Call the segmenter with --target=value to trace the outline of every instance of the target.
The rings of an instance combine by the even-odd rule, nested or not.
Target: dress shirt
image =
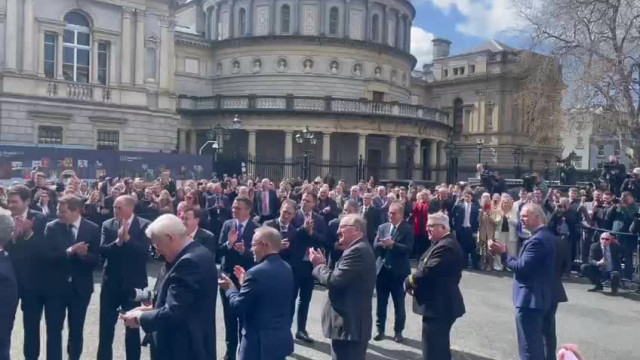
[[[74,242],[76,241],[79,228],[82,218],[80,215],[77,220],[73,223],[69,225],[71,225],[71,230]]]
[[[197,232],[199,228],[200,227],[196,227],[194,231],[193,232],[189,234],[189,238],[192,240],[195,239],[195,235]]]
[[[609,246],[602,246],[603,253],[605,261],[605,268],[607,272],[609,272],[613,270],[613,266],[610,248]]]
[[[465,208],[465,212],[463,224],[463,227],[471,227],[470,220],[471,208],[471,204],[466,202],[464,204]]]
[[[262,209],[263,215],[269,215],[270,211],[269,210],[269,195],[268,191],[263,190],[262,193]]]

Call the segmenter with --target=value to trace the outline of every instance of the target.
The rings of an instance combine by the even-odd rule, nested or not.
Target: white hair
[[[164,214],[159,217],[148,226],[145,233],[149,239],[159,236],[166,236],[171,235],[175,237],[180,238],[187,236],[187,231],[184,225],[180,219],[176,216],[172,214]]]
[[[281,247],[282,237],[280,233],[276,230],[268,226],[262,226],[255,230],[254,234],[254,238],[257,240],[263,241],[268,244],[268,247],[272,250],[279,251]]]
[[[0,246],[4,246],[11,238],[14,228],[14,221],[9,210],[4,209],[0,207]]]
[[[442,212],[438,212],[433,214],[429,215],[428,219],[428,223],[430,223],[433,225],[443,225],[448,232],[450,229],[449,221],[449,217],[443,213]]]

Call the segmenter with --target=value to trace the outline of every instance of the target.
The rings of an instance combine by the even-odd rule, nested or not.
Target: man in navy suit
[[[277,213],[280,205],[278,199],[276,191],[270,188],[270,180],[266,178],[261,181],[261,191],[258,191],[255,195],[255,207],[254,211],[260,218],[260,222],[261,224],[268,220],[273,219],[277,217]]]
[[[300,254],[300,252],[306,252],[306,250],[304,242],[299,239],[297,229],[293,226],[292,221],[296,213],[296,202],[286,198],[282,203],[280,210],[280,216],[276,219],[266,221],[263,225],[264,226],[270,227],[278,231],[282,239],[282,246],[279,253],[280,257],[292,267],[302,261],[304,254]]]
[[[213,256],[203,245],[191,239],[180,219],[170,213],[161,216],[148,226],[146,233],[159,253],[165,260],[165,275],[158,280],[157,292],[153,306],[145,306],[134,309],[121,316],[128,328],[142,328],[147,334],[151,334],[151,359],[158,360],[190,359],[199,360],[216,359],[215,334],[214,330],[215,316],[215,298],[217,283],[217,272]]]
[[[298,258],[292,268],[294,276],[294,300],[298,297],[297,322],[297,331],[295,335],[296,339],[309,343],[314,341],[308,334],[306,330],[307,319],[315,282],[312,273],[313,267],[307,256],[307,249],[310,247],[321,247],[325,244],[326,230],[326,225],[323,217],[313,212],[316,206],[317,198],[315,194],[311,192],[303,193],[301,207],[293,221],[298,233],[298,237],[304,244],[299,247]]]
[[[211,184],[211,183],[207,185],[207,190],[204,194],[205,200],[205,209],[209,212],[210,228],[216,238],[219,238],[222,224],[231,217],[230,207],[231,203],[230,198],[223,194],[221,183]]]
[[[545,349],[543,338],[543,323],[545,315],[553,305],[555,282],[555,254],[556,248],[554,236],[544,224],[545,219],[543,209],[538,204],[528,203],[521,210],[521,220],[524,227],[531,232],[531,237],[524,242],[517,258],[510,257],[505,265],[514,272],[513,300],[516,311],[516,322],[520,359],[525,360],[543,360]],[[495,253],[504,253],[507,248],[503,245],[492,241],[491,248]]]
[[[464,201],[457,204],[453,207],[452,214],[452,224],[455,231],[455,237],[459,242],[463,251],[464,256],[463,261],[463,267],[468,268],[469,257],[471,257],[472,267],[478,269],[479,256],[476,250],[476,243],[474,237],[478,230],[479,226],[479,207],[473,200],[473,193],[467,190],[464,194]]]
[[[253,206],[251,199],[244,195],[240,195],[235,198],[232,207],[232,219],[226,221],[223,225],[221,231],[219,250],[222,257],[221,272],[228,275],[236,286],[241,287],[234,273],[235,266],[239,266],[248,271],[254,264],[253,256],[250,251],[252,239],[255,231],[259,226],[250,217]],[[237,313],[230,308],[228,299],[224,293],[224,289],[220,289],[221,300],[223,307],[225,326],[225,334],[226,350],[225,359],[230,360],[235,360],[241,328],[240,319]]]
[[[239,266],[234,269],[234,274],[241,286],[239,290],[228,276],[222,274],[221,288],[224,289],[231,308],[243,317],[243,333],[238,356],[240,360],[253,360],[258,359],[283,360],[294,351],[290,323],[291,303],[290,299],[293,291],[293,273],[288,264],[280,258],[278,254],[282,246],[282,238],[278,231],[270,227],[261,227],[255,231],[251,247],[256,265],[248,271]]]
[[[16,185],[9,188],[7,195],[7,204],[14,221],[14,229],[11,241],[6,244],[5,249],[10,255],[18,285],[18,291],[23,318],[24,338],[23,352],[26,360],[38,359],[40,351],[40,323],[45,302],[40,275],[48,270],[42,266],[42,245],[44,241],[44,229],[46,225],[46,219],[41,213],[29,209],[31,192],[26,186]]]
[[[394,333],[394,341],[401,343],[404,339],[402,334],[406,320],[404,280],[411,272],[409,256],[413,248],[414,236],[412,227],[403,221],[404,207],[398,203],[392,203],[389,208],[388,217],[390,222],[380,225],[373,245],[378,257],[376,262],[377,276],[376,288],[377,298],[377,334],[373,341],[379,341],[384,339],[387,308],[389,294],[393,301],[395,314]]]
[[[209,231],[199,227],[199,222],[203,214],[204,210],[200,209],[188,208],[183,211],[181,220],[186,228],[189,236],[193,240],[198,242],[210,251],[215,258],[217,243],[213,234]]]
[[[99,344],[97,356],[97,360],[111,360],[114,335],[114,327],[117,323],[119,311],[127,311],[141,305],[130,297],[135,289],[142,289],[148,286],[146,267],[146,263],[149,253],[150,242],[145,233],[149,221],[134,215],[135,199],[128,195],[122,195],[115,199],[113,207],[115,217],[104,222],[101,231],[100,251],[104,260],[103,279],[100,296]],[[126,360],[138,360],[141,354],[139,329],[127,328],[125,334]]]
[[[14,226],[14,222],[9,211],[0,208],[0,360],[10,360],[10,353],[11,337],[18,301],[18,287],[12,263],[8,253],[4,251],[4,247],[11,239]]]
[[[342,215],[338,218],[332,220],[328,225],[325,240],[325,248],[328,256],[327,261],[327,265],[332,271],[335,267],[335,265],[340,258],[343,252],[339,243],[338,232],[339,226],[342,216],[350,214],[358,215],[358,206],[357,202],[351,199],[348,199],[344,202]]]
[[[45,232],[45,239],[43,259],[43,264],[48,270],[42,273],[44,290],[46,299],[45,306],[45,315],[47,327],[47,359],[62,359],[62,331],[66,313],[69,315],[68,322],[69,333],[67,350],[70,359],[77,360],[81,359],[83,344],[83,333],[86,313],[94,287],[93,282],[93,271],[99,262],[99,252],[100,230],[96,224],[85,219],[81,215],[84,203],[83,199],[75,195],[66,195],[59,199],[57,213],[59,218],[46,225]]]

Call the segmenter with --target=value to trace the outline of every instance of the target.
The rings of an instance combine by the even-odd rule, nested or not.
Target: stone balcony
[[[403,119],[412,119],[452,127],[451,120],[446,112],[437,109],[416,105],[403,104],[396,102],[376,102],[365,99],[352,99],[328,97],[317,97],[295,96],[290,94],[283,96],[267,96],[257,95],[235,96],[224,96],[220,95],[209,97],[179,96],[177,106],[178,112],[191,112],[195,113],[218,112],[277,112],[300,113],[330,113],[343,115],[348,114],[362,116],[385,117]]]

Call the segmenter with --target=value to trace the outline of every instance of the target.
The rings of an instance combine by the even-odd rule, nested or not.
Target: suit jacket
[[[451,222],[455,231],[460,231],[463,227],[465,215],[465,204],[466,203],[462,202],[455,205],[452,211]],[[471,233],[477,233],[479,226],[479,208],[476,203],[472,202],[471,205],[470,217]]]
[[[448,234],[430,246],[429,250],[424,253],[419,261],[417,270],[405,281],[406,287],[414,288],[414,299],[413,308],[415,313],[428,318],[437,318],[453,320],[465,314],[465,308],[463,298],[459,288],[459,283],[461,278],[463,259],[462,251],[458,242],[453,235]]]
[[[455,202],[455,199],[450,198],[452,197],[447,198],[444,202],[441,202],[439,198],[435,198],[430,201],[428,210],[429,214],[431,214],[443,211],[444,212],[445,211],[449,214],[450,218],[451,216]]]
[[[621,246],[617,243],[610,243],[610,249],[613,266],[613,271],[621,272],[621,263],[622,253]],[[604,255],[600,242],[598,242],[591,245],[590,249],[589,258],[589,263],[593,265],[597,266],[597,262],[603,259]]]
[[[328,297],[324,305],[322,316],[322,324],[324,337],[334,340],[344,340],[360,342],[370,341],[372,329],[372,307],[373,291],[376,283],[375,266],[375,256],[372,248],[363,237],[353,243],[344,252],[332,271],[327,265],[316,266],[313,271],[313,275],[319,282],[327,287]]]
[[[556,303],[563,302],[567,302],[568,298],[562,282],[562,276],[569,271],[571,264],[568,259],[569,257],[569,247],[568,240],[565,236],[556,236],[555,241],[556,259],[555,263],[554,300]]]
[[[99,262],[99,252],[100,230],[96,224],[83,218],[77,231],[77,236],[74,241],[70,228],[59,220],[55,220],[47,224],[45,231],[45,250],[43,254],[43,265],[49,269],[41,274],[43,281],[43,289],[49,294],[56,294],[60,295],[69,294],[70,289],[73,295],[89,298],[93,292],[93,271]],[[84,241],[88,246],[88,252],[84,257],[77,254],[69,256],[66,251],[70,246]]]
[[[216,253],[217,243],[214,235],[209,231],[205,229],[199,227],[195,234],[193,240],[199,243],[209,250],[215,258]]]
[[[130,240],[119,247],[116,243],[121,222],[113,218],[108,220],[103,223],[101,234],[100,251],[104,261],[103,274],[103,287],[114,289],[129,290],[135,288],[145,288],[148,284],[147,280],[146,263],[149,254],[150,242],[145,233],[146,229],[151,222],[135,215],[129,227],[129,232]]]
[[[283,232],[280,226],[279,219],[267,220],[263,225],[270,227],[280,232],[283,238],[289,241],[289,247],[286,249],[282,249],[279,254],[282,259],[283,260],[288,263],[291,268],[296,268],[301,266],[305,254],[309,246],[309,242],[310,238],[305,230],[303,234],[299,234],[298,229],[295,228],[292,223],[289,223]]]
[[[47,219],[50,220],[57,218],[57,210],[56,206],[52,203],[50,203],[46,208],[48,212],[46,216]],[[37,211],[44,214],[44,209],[45,207],[39,204],[33,204],[30,206],[31,210]]]
[[[414,236],[412,227],[404,221],[400,221],[393,237],[393,246],[387,249],[383,248],[380,243],[380,239],[388,237],[391,232],[392,223],[387,223],[380,225],[374,243],[374,248],[378,257],[376,263],[377,275],[383,267],[388,267],[394,274],[403,279],[411,273],[410,261],[409,257],[414,245]]]
[[[343,251],[337,248],[338,239],[338,235],[337,233],[340,221],[340,217],[332,220],[328,225],[327,229],[327,233],[325,239],[325,248],[328,255],[327,263],[329,268],[332,270],[335,268],[335,265],[342,255]]]
[[[316,211],[323,216],[326,224],[327,224],[332,220],[338,217],[340,211],[339,210],[336,201],[328,197],[324,200],[318,198],[316,207]],[[328,213],[323,213],[323,210],[328,207],[329,209]]]
[[[268,198],[268,203],[269,213],[268,215],[274,218],[277,217],[279,210],[279,203],[276,191],[272,189],[270,189],[267,196]],[[262,190],[255,193],[254,198],[254,213],[260,216],[264,216],[267,215],[263,213],[263,195],[264,191]]]
[[[243,318],[243,324],[242,337],[239,348],[239,360],[250,360],[283,359],[293,352],[293,340],[291,332],[291,299],[294,283],[292,269],[276,254],[266,256],[259,264],[249,270],[246,274],[245,280],[240,290],[230,289],[226,291],[226,295],[229,300],[230,307]]]
[[[14,242],[10,241],[5,245],[5,249],[10,255],[18,285],[19,295],[26,291],[40,291],[42,282],[40,274],[49,270],[43,266],[42,261],[44,237],[44,231],[46,224],[46,219],[42,213],[28,209],[27,215],[27,219],[33,221],[33,234],[31,238],[27,239],[22,235],[18,236]]]
[[[151,333],[153,338],[154,360],[190,359],[207,360],[216,358],[215,327],[215,310],[217,286],[217,272],[213,255],[203,246],[196,242],[191,242],[179,253],[173,264],[169,264],[168,269],[158,290],[153,310],[143,312],[139,319],[142,329],[147,333]]]
[[[242,238],[245,248],[244,254],[241,254],[234,249],[228,247],[228,234],[237,221],[235,219],[231,219],[224,222],[221,230],[219,242],[219,250],[222,257],[223,255],[220,271],[227,274],[232,280],[237,281],[233,271],[234,266],[238,265],[242,267],[246,270],[250,269],[254,264],[253,255],[251,252],[251,244],[255,230],[260,226],[257,223],[250,219],[248,221],[246,226],[242,232]]]
[[[372,205],[364,211],[363,218],[365,219],[367,227],[367,237],[370,244],[373,245],[376,238],[376,234],[381,223],[381,218],[380,211]]]
[[[556,258],[555,249],[555,239],[546,226],[533,231],[531,237],[524,241],[519,254],[517,258],[510,257],[505,265],[514,272],[513,299],[515,308],[526,308],[546,311],[553,304],[555,262]]]
[[[10,360],[9,348],[4,348],[4,345],[9,345],[17,307],[18,303],[18,287],[11,260],[8,254],[4,251],[0,250],[0,339],[7,339],[7,342],[0,342],[0,360]]]

